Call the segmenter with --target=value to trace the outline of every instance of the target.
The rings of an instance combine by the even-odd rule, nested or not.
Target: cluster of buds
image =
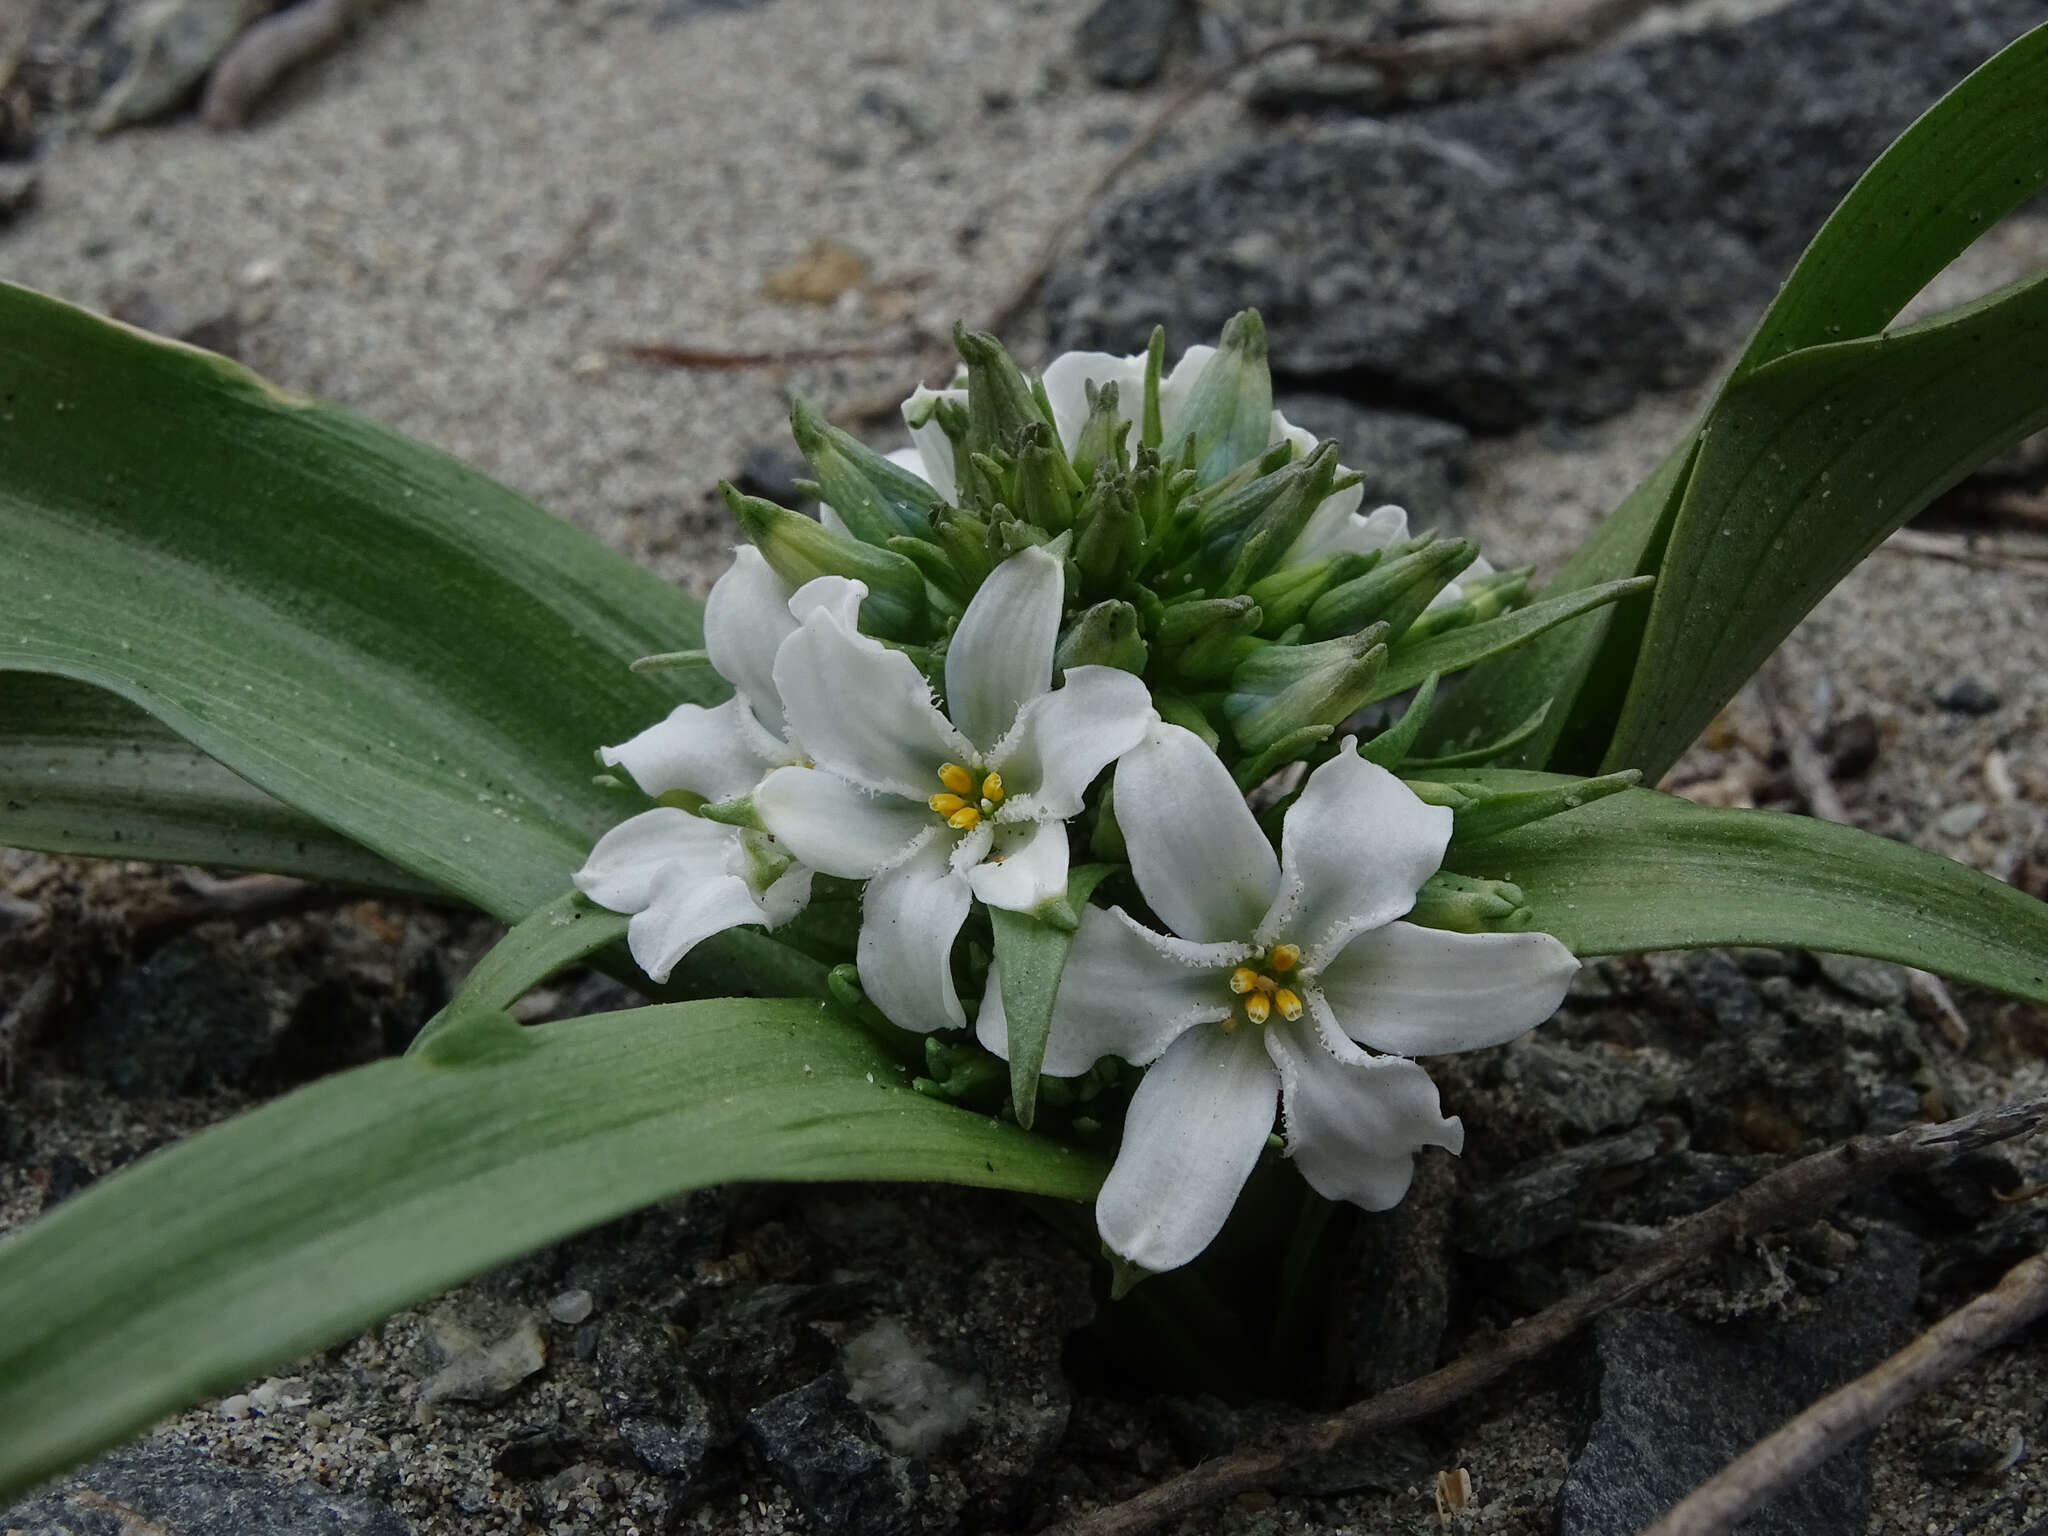
[[[1160,331],[1140,358],[1070,353],[1029,379],[992,336],[956,331],[962,366],[953,389],[919,391],[904,407],[915,448],[885,457],[799,402],[792,415],[796,439],[816,478],[805,486],[826,508],[822,522],[726,487],[735,518],[777,573],[793,585],[830,573],[864,582],[863,630],[910,652],[939,687],[949,631],[993,570],[1024,548],[1045,547],[1062,561],[1066,597],[1055,667],[1106,665],[1143,677],[1162,717],[1191,729],[1228,758],[1246,787],[1291,762],[1326,755],[1339,724],[1391,690],[1377,688],[1392,655],[1431,636],[1501,615],[1527,601],[1529,571],[1493,572],[1471,540],[1409,535],[1401,508],[1362,509],[1362,477],[1339,463],[1336,443],[1313,440],[1274,410],[1263,326],[1255,311],[1232,320],[1217,348],[1194,347],[1169,374]]]

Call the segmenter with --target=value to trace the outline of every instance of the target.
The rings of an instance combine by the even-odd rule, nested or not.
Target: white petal
[[[1228,1034],[1214,1025],[1183,1032],[1151,1068],[1132,1096],[1116,1161],[1097,1198],[1097,1229],[1111,1249],[1151,1272],[1172,1270],[1197,1257],[1221,1229],[1260,1154],[1274,1120],[1276,1073],[1260,1043],[1261,1031],[1243,1028]]]
[[[774,928],[788,921],[806,908],[810,899],[814,870],[801,863],[795,863],[763,891],[756,894],[766,926]]]
[[[1208,345],[1196,345],[1188,348],[1174,367],[1162,377],[1160,385],[1160,403],[1162,424],[1171,424],[1180,411],[1218,349]],[[1177,446],[1169,440],[1161,448],[1177,454]],[[1134,415],[1142,410],[1142,394],[1134,403]]]
[[[758,549],[744,544],[735,550],[733,563],[714,584],[706,600],[704,615],[705,647],[712,667],[746,698],[766,727],[777,736],[783,731],[781,699],[771,674],[779,647],[797,628],[787,608],[792,588],[772,571]]]
[[[752,720],[746,700],[736,697],[712,709],[687,703],[678,706],[664,719],[621,744],[600,749],[604,764],[623,767],[642,791],[653,797],[678,789],[718,801],[748,791],[776,762],[792,760],[787,752],[765,759],[759,748],[770,740],[764,731],[747,731],[743,727]]]
[[[915,841],[941,826],[936,815],[923,804],[897,796],[871,794],[828,771],[790,766],[769,774],[754,791],[753,806],[764,827],[800,862],[824,873],[850,879],[866,879],[904,859]]]
[[[1273,901],[1281,877],[1273,851],[1219,757],[1182,726],[1156,725],[1143,743],[1119,759],[1114,780],[1114,809],[1129,852],[1135,879],[1152,910],[1178,936],[1201,942],[1241,941],[1249,937]]]
[[[983,820],[963,835],[958,836],[950,855],[950,866],[955,873],[965,875],[982,862],[994,845],[997,830],[991,822]]]
[[[957,501],[957,479],[952,441],[929,413],[931,402],[946,400],[965,406],[968,397],[965,389],[933,390],[920,386],[901,407],[920,461],[914,468],[945,502],[952,504]]]
[[[1393,504],[1382,505],[1366,516],[1357,512],[1364,495],[1364,485],[1356,485],[1332,495],[1321,504],[1283,558],[1282,565],[1300,565],[1341,553],[1367,554],[1380,550],[1408,537],[1406,512]]]
[[[1091,382],[1099,386],[1113,381],[1119,389],[1118,411],[1121,418],[1135,424],[1141,422],[1147,357],[1143,354],[1125,357],[1099,352],[1067,352],[1047,364],[1041,376],[1048,402],[1052,406],[1056,434],[1067,453],[1073,453],[1089,414],[1085,386]]]
[[[925,461],[922,453],[914,443],[890,451],[884,456],[890,463],[907,470],[921,478],[925,478]]]
[[[1265,1044],[1281,1077],[1285,1149],[1311,1187],[1328,1199],[1348,1201],[1369,1210],[1385,1210],[1399,1203],[1411,1182],[1414,1152],[1423,1145],[1441,1146],[1455,1153],[1463,1148],[1463,1130],[1459,1120],[1442,1116],[1436,1087],[1423,1069],[1399,1057],[1379,1057],[1353,1063],[1334,1059],[1303,1020],[1265,1030]]]
[[[1544,933],[1452,933],[1398,921],[1355,937],[1314,979],[1347,1035],[1373,1048],[1406,1056],[1442,1054],[1492,1046],[1511,1040],[1548,1019],[1560,1004],[1579,963],[1556,938]]]
[[[1269,447],[1285,441],[1291,446],[1293,459],[1298,461],[1313,452],[1319,441],[1315,435],[1307,429],[1291,424],[1278,409],[1272,411],[1269,438]]]
[[[1065,894],[1069,865],[1066,825],[1059,820],[997,828],[996,854],[975,863],[968,872],[974,895],[986,905],[1026,913]]]
[[[1015,724],[1021,708],[1049,690],[1063,602],[1064,577],[1060,559],[1043,548],[1029,548],[1004,561],[981,585],[963,615],[946,651],[945,680],[948,707],[953,723],[979,748],[987,752]]]
[[[573,877],[576,887],[598,905],[616,912],[635,913],[649,905],[655,880],[669,867],[679,867],[706,881],[731,872],[730,856],[737,845],[738,829],[704,820],[679,809],[662,807],[632,817],[606,832],[592,849],[583,867]]]
[[[870,880],[865,890],[857,956],[861,985],[878,1008],[900,1027],[923,1033],[963,1027],[966,1019],[953,982],[950,959],[952,946],[970,906],[968,879],[949,868],[950,840],[935,835],[906,862]]]
[[[989,761],[1003,772],[1006,792],[1018,798],[1017,813],[1068,819],[1081,811],[1084,793],[1103,768],[1142,742],[1157,720],[1148,689],[1139,677],[1108,666],[1084,666],[1067,669],[1062,687],[1031,701],[1019,715],[1016,727],[989,755]]]
[[[972,761],[972,750],[933,704],[928,685],[909,657],[857,632],[829,607],[812,611],[779,651],[774,672],[790,725],[813,761],[864,787],[921,801],[939,790],[936,768],[948,760]]]
[[[654,881],[649,904],[629,920],[627,942],[635,962],[656,982],[665,982],[676,964],[700,941],[733,927],[769,922],[768,914],[754,898],[744,878],[729,873],[706,879],[678,864],[671,864]]]
[[[1381,926],[1411,909],[1421,884],[1439,868],[1453,828],[1450,809],[1426,805],[1392,773],[1356,755],[1354,739],[1347,738],[1337,756],[1313,772],[1283,822],[1280,893],[1258,933],[1262,942],[1284,940],[1300,947],[1309,969],[1322,965],[1355,934]]]
[[[843,576],[827,575],[813,578],[790,595],[787,606],[793,619],[799,624],[815,612],[828,611],[840,626],[849,630],[857,628],[859,608],[868,591],[864,583]]]
[[[1196,945],[1159,935],[1134,922],[1120,909],[1085,908],[1062,974],[1042,1069],[1053,1076],[1077,1076],[1105,1056],[1116,1056],[1139,1066],[1154,1060],[1182,1033],[1195,1025],[1217,1023],[1232,1016],[1233,998],[1228,989],[1228,972],[1253,953],[1244,945]],[[984,1046],[1007,1057],[1003,1015],[993,978],[983,1008],[977,1031]]]
[[[830,504],[820,502],[818,510],[820,523],[829,530],[850,537],[854,537],[839,513]]]

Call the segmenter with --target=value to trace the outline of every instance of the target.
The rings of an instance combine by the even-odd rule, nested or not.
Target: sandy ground
[[[577,6],[545,0],[397,0],[342,54],[307,72],[246,133],[220,139],[189,123],[58,145],[42,160],[43,206],[0,240],[0,274],[100,309],[146,301],[172,329],[232,316],[245,360],[286,385],[340,401],[471,461],[677,581],[707,586],[731,536],[712,489],[754,445],[779,444],[792,389],[841,407],[909,386],[902,361],[706,374],[647,368],[607,352],[620,339],[751,350],[878,340],[993,311],[1073,195],[1163,95],[1118,96],[1089,87],[1067,50],[1085,0],[784,0],[744,13],[652,0]],[[1867,711],[1884,742],[1870,778],[1844,792],[1857,819],[2008,875],[2039,848],[2048,793],[2048,630],[2043,579],[1992,554],[1989,569],[1904,553],[1881,553],[1840,588],[1787,646],[1786,677],[1813,724]],[[1495,561],[1554,560],[1666,450],[1705,395],[1660,398],[1589,430],[1540,429],[1480,446],[1471,494]],[[2047,1362],[2040,1342],[1989,1361],[1889,1435],[1879,1465],[1906,1469],[1917,1438],[1952,1420],[2003,1433],[2036,1418]],[[1562,1471],[1562,1434],[1548,1411],[1474,1431],[1474,1471],[1517,1466],[1520,1493]],[[866,262],[866,282],[822,308],[765,299],[762,283],[822,237],[845,243]],[[1881,1476],[1871,1532],[1945,1531],[1985,1494],[1933,1493],[1903,1470]],[[1161,176],[1251,126],[1222,98],[1186,118],[1143,176]],[[1979,291],[2047,252],[2038,227],[2007,233],[1943,295]],[[1939,710],[1933,694],[1968,675],[2004,700],[1983,718]],[[1286,1506],[1260,1521],[1221,1511],[1200,1528],[1311,1529],[1317,1517]],[[1472,1528],[1538,1531],[1540,1498]],[[1751,700],[1733,712],[1734,749],[1760,726]]]

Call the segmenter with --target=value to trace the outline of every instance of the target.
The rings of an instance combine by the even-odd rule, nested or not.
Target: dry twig
[[[866,343],[761,351],[736,351],[652,343],[612,343],[610,350],[639,361],[694,370],[732,371],[745,369],[789,367],[823,362],[880,360],[917,350],[929,344],[926,338],[914,336],[891,342]]]
[[[259,102],[287,74],[338,43],[352,24],[368,11],[371,0],[304,0],[248,26],[210,72],[201,104],[201,117],[208,127],[220,132],[241,127]]]
[[[1774,658],[1757,674],[1757,686],[1776,735],[1786,750],[1788,771],[1814,818],[1848,825],[1850,818],[1834,786],[1829,764],[1816,742],[1802,713],[1793,706],[1781,662]]]
[[[2048,1095],[1938,1125],[1913,1127],[1885,1137],[1857,1137],[1837,1148],[1801,1159],[1673,1227],[1598,1280],[1551,1306],[1482,1341],[1441,1369],[1294,1430],[1266,1446],[1238,1452],[1195,1467],[1123,1503],[1073,1518],[1051,1529],[1047,1536],[1137,1536],[1212,1501],[1264,1486],[1298,1460],[1331,1452],[1386,1429],[1430,1416],[1469,1397],[1510,1370],[1560,1344],[1589,1321],[1735,1241],[1820,1214],[1850,1193],[1898,1174],[1931,1170],[1964,1153],[2027,1133],[2048,1122]]]
[[[2010,1270],[1996,1288],[1965,1305],[1870,1372],[1815,1403],[1711,1477],[1645,1532],[1645,1536],[1720,1536],[1744,1516],[1856,1438],[2048,1310],[2048,1255],[2036,1255]]]

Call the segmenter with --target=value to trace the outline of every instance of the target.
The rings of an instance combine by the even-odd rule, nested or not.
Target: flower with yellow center
[[[859,633],[844,615],[822,608],[810,614],[777,656],[773,675],[789,717],[817,769],[783,768],[769,775],[753,793],[753,808],[768,831],[802,863],[828,874],[867,881],[857,957],[862,986],[899,1026],[924,1032],[965,1026],[965,1015],[954,985],[949,953],[972,902],[1028,913],[1064,899],[1069,865],[1066,820],[1081,811],[1083,794],[1101,770],[1140,741],[1157,718],[1141,679],[1102,665],[1069,668],[1055,689],[1052,667],[1065,595],[1060,558],[1038,547],[1009,558],[981,585],[949,640],[945,660],[946,709],[941,711],[911,658]]]
[[[1358,756],[1351,741],[1312,774],[1285,817],[1278,859],[1220,759],[1189,731],[1163,723],[1117,765],[1113,798],[1139,892],[1171,933],[1157,933],[1116,908],[1085,911],[1056,998],[1042,1069],[1053,1076],[1076,1076],[1107,1055],[1150,1067],[1130,1102],[1121,1148],[1096,1204],[1099,1230],[1112,1250],[1149,1272],[1173,1269],[1197,1256],[1218,1232],[1265,1145],[1279,1100],[1288,1155],[1319,1194],[1377,1210],[1403,1198],[1419,1146],[1462,1147],[1462,1126],[1441,1114],[1433,1082],[1411,1058],[1501,1044],[1542,1022],[1559,1004],[1578,962],[1554,937],[1539,933],[1452,933],[1401,921],[1448,846],[1452,813],[1424,803],[1394,775]],[[1008,1041],[999,980],[992,974],[976,1028],[983,1045],[1005,1055]]]

